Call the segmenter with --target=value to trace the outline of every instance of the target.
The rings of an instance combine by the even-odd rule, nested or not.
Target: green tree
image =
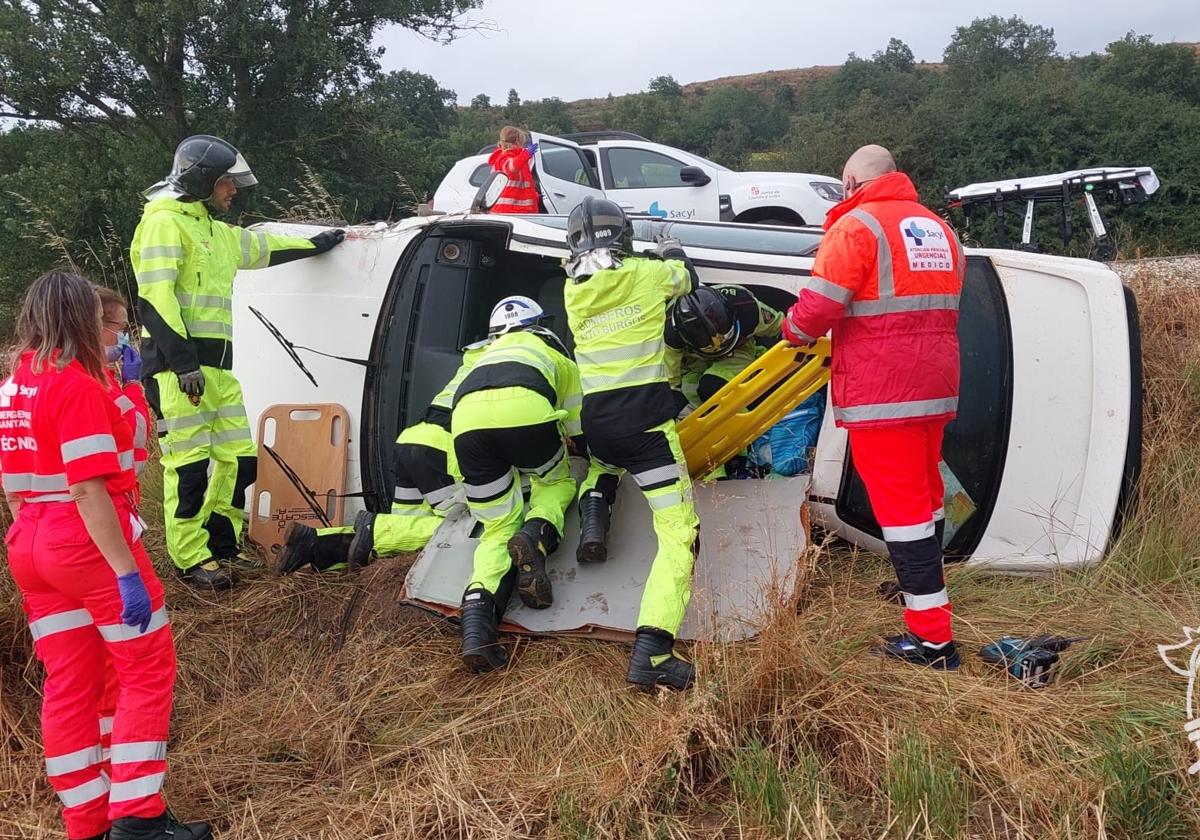
[[[525,120],[532,129],[542,133],[557,135],[571,132],[575,130],[575,124],[574,119],[566,103],[556,97],[551,97],[540,101],[525,103],[524,110]]]
[[[518,93],[515,89],[510,89],[508,93],[503,115],[505,120],[510,123],[515,124],[521,122],[523,115],[521,99]]]
[[[680,98],[683,94],[683,88],[671,75],[661,75],[651,79],[648,88],[650,93],[670,98]]]
[[[491,102],[490,97],[485,94],[481,93],[473,97],[470,103],[470,107],[473,109],[480,110],[489,109],[492,103]]]
[[[910,47],[901,40],[893,37],[884,50],[875,52],[871,60],[881,66],[888,69],[906,72],[912,70],[914,66],[914,56]]]
[[[1100,75],[1107,82],[1128,90],[1172,95],[1194,104],[1200,104],[1200,62],[1193,46],[1188,44],[1155,44],[1148,35],[1136,35],[1130,31],[1123,39],[1109,44],[1106,51],[1108,58],[1101,66]]]
[[[1007,19],[994,15],[974,20],[969,26],[958,27],[944,53],[944,60],[952,74],[961,81],[975,83],[981,80],[995,78],[1011,70],[1033,68],[1057,55],[1053,29],[1031,24],[1016,16]]]
[[[197,128],[220,123],[236,144],[271,133],[286,136],[302,128],[313,108],[330,95],[360,89],[379,68],[379,50],[371,45],[374,36],[384,25],[395,24],[447,41],[472,24],[461,17],[482,0],[257,0],[167,0],[158,4],[125,0],[0,0],[0,115],[57,124],[76,131],[104,125],[131,134],[136,123],[169,148]]]

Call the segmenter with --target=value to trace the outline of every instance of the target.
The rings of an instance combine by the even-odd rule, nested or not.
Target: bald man
[[[863,480],[896,573],[905,606],[906,632],[886,639],[873,652],[898,660],[935,669],[956,670],[960,660],[953,641],[950,600],[945,586],[942,551],[944,529],[943,486],[939,468],[944,426],[956,415],[959,387],[959,357],[956,327],[965,258],[953,229],[920,203],[913,182],[897,169],[890,151],[873,144],[856,150],[842,171],[845,199],[829,211],[812,276],[804,285],[782,328],[786,340],[805,346],[832,329],[832,400],[835,423],[847,430],[853,462]]]

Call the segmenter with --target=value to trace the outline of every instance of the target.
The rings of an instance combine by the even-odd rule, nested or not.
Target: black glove
[[[342,229],[332,229],[320,233],[308,239],[316,248],[295,248],[275,251],[271,253],[268,265],[272,267],[293,261],[318,255],[328,251],[344,240],[346,232]]]
[[[310,240],[316,247],[316,253],[319,254],[330,250],[345,239],[346,232],[342,229],[332,229],[320,233],[310,238]]]
[[[198,398],[203,395],[205,387],[205,382],[203,374],[200,370],[195,370],[177,374],[178,382],[180,390],[191,398]]]

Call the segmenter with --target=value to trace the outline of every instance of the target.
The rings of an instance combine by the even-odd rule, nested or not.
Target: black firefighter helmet
[[[606,248],[627,256],[633,254],[633,227],[623,209],[613,201],[588,195],[571,211],[567,224],[567,243],[573,257],[601,248]]]
[[[700,286],[692,292],[679,298],[672,306],[669,315],[671,327],[687,351],[709,360],[721,358],[736,346],[740,337],[740,325],[732,310],[721,293],[707,286]]]
[[[234,146],[219,138],[208,135],[194,135],[183,140],[176,149],[172,169],[166,180],[174,188],[195,199],[206,200],[212,196],[217,181],[224,176],[231,176],[238,189],[245,189],[258,183],[246,161]]]

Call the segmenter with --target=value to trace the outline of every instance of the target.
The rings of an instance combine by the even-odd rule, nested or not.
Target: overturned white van
[[[1089,261],[999,250],[970,250],[960,313],[962,393],[958,418],[947,428],[944,451],[950,525],[949,558],[1010,573],[1091,566],[1102,558],[1135,489],[1140,466],[1141,372],[1138,320],[1133,295],[1105,265]],[[415,420],[457,367],[461,347],[484,336],[490,307],[503,295],[528,294],[557,316],[555,325],[570,346],[563,305],[564,216],[448,216],[407,219],[395,225],[352,228],[345,243],[320,259],[297,261],[240,278],[235,287],[236,372],[243,385],[252,427],[265,409],[276,404],[339,403],[349,414],[348,517],[361,505],[386,511],[391,497],[388,470],[390,446],[403,426]],[[742,283],[775,307],[787,307],[810,269],[823,232],[819,229],[638,219],[634,231],[642,248],[665,234],[680,239],[705,281]],[[879,531],[841,432],[828,419],[819,439],[813,476],[802,485],[817,524],[865,549],[883,551]],[[745,518],[755,519],[753,495],[738,491],[730,499],[747,498]],[[269,226],[312,235],[313,229],[294,225]]]

